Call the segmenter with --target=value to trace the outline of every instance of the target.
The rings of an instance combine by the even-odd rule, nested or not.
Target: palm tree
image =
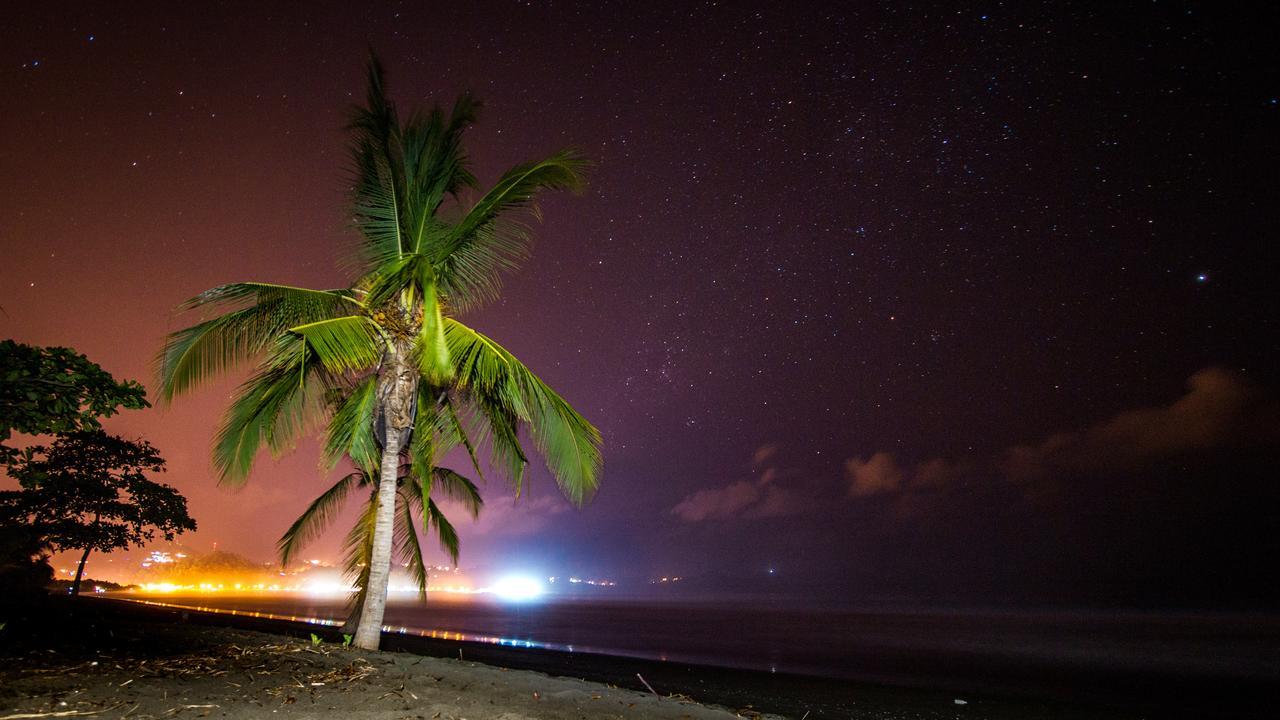
[[[465,447],[478,472],[477,448],[488,445],[491,465],[512,481],[519,494],[528,461],[518,434],[525,428],[566,497],[579,506],[597,488],[601,466],[599,431],[501,345],[457,320],[455,316],[496,297],[503,274],[516,268],[527,255],[538,193],[549,190],[582,188],[585,162],[570,150],[511,168],[472,203],[461,194],[480,190],[461,147],[461,133],[475,121],[480,104],[464,94],[447,117],[439,108],[401,120],[385,92],[381,65],[370,60],[367,104],[355,110],[351,121],[353,170],[352,215],[362,240],[354,261],[357,279],[348,289],[316,290],[250,281],[212,288],[181,306],[214,315],[169,336],[158,360],[162,403],[245,360],[256,361],[256,371],[239,389],[221,425],[212,455],[223,482],[243,482],[263,444],[281,453],[301,432],[325,424],[324,457],[330,468],[345,454],[378,478],[398,478],[401,452],[406,451],[428,524],[434,471],[448,441]],[[379,644],[394,535],[397,482],[378,482],[366,596],[354,644],[372,650]]]
[[[376,470],[371,474],[358,469],[343,477],[308,506],[279,540],[278,549],[282,565],[287,565],[307,543],[323,532],[353,490],[369,490],[368,502],[346,537],[344,545],[344,570],[358,589],[352,600],[352,608],[342,632],[354,634],[367,596],[373,533],[376,516],[378,479]],[[457,532],[432,498],[423,507],[421,494],[416,490],[411,463],[407,461],[407,454],[402,454],[397,482],[394,545],[395,551],[410,570],[422,599],[426,600],[428,569],[415,526],[415,512],[426,517],[435,529],[441,547],[456,566],[460,548]],[[436,467],[433,472],[433,488],[460,502],[473,518],[479,517],[483,502],[475,483],[451,469]]]

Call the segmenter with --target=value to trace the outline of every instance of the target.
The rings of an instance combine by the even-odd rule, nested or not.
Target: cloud
[[[898,490],[902,486],[903,473],[897,462],[891,454],[886,452],[878,452],[866,460],[854,458],[847,461],[845,469],[849,484],[849,496],[857,498]]]
[[[732,517],[759,501],[763,492],[756,482],[743,480],[721,488],[701,490],[685,498],[673,508],[672,512],[686,521],[695,522],[712,518]]]
[[[468,536],[526,536],[536,533],[550,523],[554,517],[570,510],[570,504],[552,493],[535,497],[512,498],[508,495],[486,502],[478,519],[473,521],[463,505],[451,500],[442,500],[441,505],[444,513],[462,533]]]
[[[1240,377],[1220,368],[1210,368],[1196,373],[1189,379],[1187,393],[1169,405],[1126,411],[1081,432],[1055,434],[1037,444],[1015,446],[1005,452],[1000,463],[1003,473],[1013,481],[1032,482],[1062,471],[1118,472],[1139,467],[1148,462],[1195,451],[1217,448],[1255,441],[1259,432],[1276,436],[1275,429],[1266,427],[1264,418],[1257,417],[1258,391]]]
[[[757,449],[753,456],[753,465],[758,467],[762,465],[776,454],[778,447],[776,444],[766,444]]]
[[[1192,452],[1233,447],[1256,446],[1280,441],[1280,426],[1274,406],[1267,406],[1259,390],[1239,376],[1218,367],[1199,371],[1189,379],[1187,393],[1168,405],[1125,411],[1081,431],[1055,433],[1036,443],[1012,446],[989,458],[931,459],[906,468],[890,453],[879,451],[866,460],[856,456],[846,462],[845,473],[849,497],[857,499],[889,494],[903,496],[942,490],[970,480],[996,478],[1032,489],[1043,486],[1059,476],[1084,473],[1107,475],[1140,469],[1148,464]]]
[[[795,513],[802,509],[803,505],[794,493],[775,483],[781,474],[775,465],[762,468],[758,478],[754,480],[740,480],[718,488],[700,490],[686,497],[673,507],[671,512],[687,522],[698,522],[710,519],[737,518],[751,519],[773,517]],[[774,456],[777,450],[777,445],[764,445],[753,454],[753,465],[758,468]]]

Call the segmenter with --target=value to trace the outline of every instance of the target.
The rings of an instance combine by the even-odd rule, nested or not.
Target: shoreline
[[[533,672],[654,698],[656,694],[732,709],[744,717],[766,712],[786,717],[932,718],[936,717],[1058,719],[1073,718],[1139,718],[1156,712],[1159,717],[1238,717],[1261,713],[1269,705],[1252,696],[1249,688],[1213,687],[1198,693],[1159,682],[1126,686],[1124,695],[1108,701],[1052,698],[1028,690],[1021,694],[969,694],[961,689],[897,685],[763,672],[532,647],[383,632],[383,653],[367,657],[430,658],[457,666],[487,667],[498,672]],[[159,631],[194,629],[258,632],[306,640],[313,632],[326,641],[325,649],[337,648],[342,640],[336,627],[258,616],[160,606],[133,600],[100,597],[83,599],[77,604],[105,618],[106,623],[144,623]],[[1104,687],[1131,682],[1128,678],[1097,678]],[[1067,684],[1078,687],[1082,677],[1072,677]]]
[[[24,627],[10,628],[0,655],[8,660],[0,665],[0,719],[91,716],[151,720],[180,717],[276,718],[281,716],[328,717],[340,714],[356,720],[387,720],[403,718],[526,720],[599,720],[622,717],[650,717],[665,720],[727,720],[742,716],[773,720],[776,716],[703,704],[679,695],[666,696],[538,672],[391,651],[370,652],[312,640],[302,627],[283,634],[205,622],[195,613],[126,607],[126,603],[102,603],[53,598],[46,604],[67,613],[47,632],[29,622],[52,608],[41,607],[25,618]]]
[[[964,700],[972,710],[979,705],[986,717],[1132,717],[1156,711],[1162,716],[1211,717],[1265,716],[1263,709],[1280,705],[1280,686],[1261,676],[1220,676],[1113,666],[1076,665],[1062,662],[1040,662],[1017,655],[1013,646],[1007,657],[971,652],[923,655],[903,650],[888,654],[878,649],[856,659],[843,677],[701,663],[696,661],[602,652],[594,649],[487,636],[405,629],[400,632],[384,631],[383,647],[429,656],[455,658],[460,653],[486,663],[590,679],[644,691],[636,676],[641,674],[660,691],[681,694],[727,706],[754,708],[799,717],[808,712],[892,712],[899,708],[955,709],[954,700]],[[263,625],[275,632],[311,632],[316,626],[301,631],[284,619],[254,618],[252,611],[209,607],[215,622],[275,621],[284,625]],[[102,599],[136,603],[141,601],[108,597]],[[341,640],[335,627],[331,639]]]

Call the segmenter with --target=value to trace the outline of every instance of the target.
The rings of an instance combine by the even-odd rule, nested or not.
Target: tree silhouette
[[[5,506],[5,515],[25,518],[56,550],[82,550],[71,594],[78,594],[86,561],[93,550],[104,552],[145,544],[159,534],[167,541],[197,525],[188,515],[185,498],[172,487],[149,480],[146,474],[164,471],[164,461],[148,442],[122,439],[99,431],[82,431],[58,436],[50,447],[31,448],[9,468],[9,474],[19,481],[22,490],[0,492],[0,505]]]
[[[121,407],[135,409],[147,407],[144,388],[135,381],[117,381],[99,366],[72,349],[61,347],[36,347],[5,340],[0,342],[0,463],[12,462],[18,451],[3,445],[13,431],[31,434],[48,434],[100,429],[98,418],[112,415]]]

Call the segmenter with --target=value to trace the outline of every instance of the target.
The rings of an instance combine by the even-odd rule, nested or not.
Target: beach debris
[[[954,699],[954,701],[953,701],[955,705],[966,705],[969,703],[965,700],[961,699]]]
[[[643,677],[640,673],[636,673],[637,677],[644,686],[653,694],[656,696],[662,697],[654,689]]]
[[[185,704],[170,709],[163,714],[167,716],[175,715],[184,710],[197,709],[206,710],[202,715],[203,716],[207,715],[209,710],[220,707],[219,705],[213,704]]]
[[[110,706],[95,710],[72,710],[56,711],[37,713],[22,713],[0,716],[0,720],[21,720],[37,718],[54,717],[66,717],[96,715],[114,710],[126,704],[122,702]],[[67,706],[66,702],[60,702],[58,706]]]

